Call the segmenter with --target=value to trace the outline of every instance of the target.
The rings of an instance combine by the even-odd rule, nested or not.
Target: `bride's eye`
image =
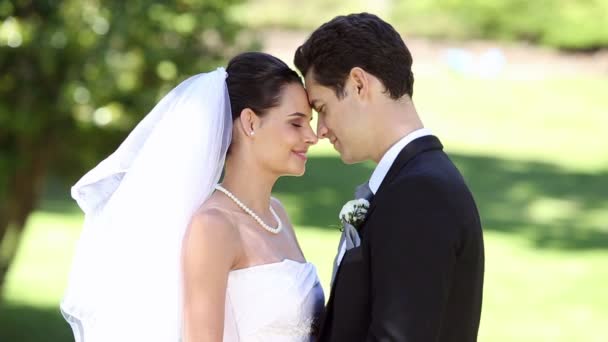
[[[302,127],[302,125],[294,123],[292,123],[292,126],[298,127],[298,128]]]

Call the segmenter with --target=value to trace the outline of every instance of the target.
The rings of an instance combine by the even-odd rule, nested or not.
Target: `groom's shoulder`
[[[431,203],[434,205],[447,205],[452,207],[454,202],[470,202],[471,195],[464,179],[456,167],[446,155],[440,151],[442,153],[434,153],[424,158],[417,158],[407,165],[396,174],[384,188],[382,196],[389,200],[404,199],[402,200],[410,199],[417,202],[421,205],[424,203]]]
[[[414,196],[418,198],[431,197],[437,200],[438,198],[445,197],[449,198],[451,192],[455,191],[459,186],[460,181],[458,177],[454,177],[451,173],[431,166],[430,168],[422,168],[401,172],[388,183],[385,190],[385,196],[395,198],[405,196]]]
[[[387,193],[395,195],[398,194],[410,194],[413,192],[418,193],[419,191],[430,192],[434,192],[438,190],[443,186],[444,186],[445,180],[432,173],[420,172],[411,172],[409,173],[401,173],[391,181],[386,189]]]
[[[392,185],[411,186],[433,187],[437,186],[444,187],[448,187],[461,184],[463,180],[460,172],[445,152],[440,149],[421,154],[406,164],[397,174],[392,181]]]

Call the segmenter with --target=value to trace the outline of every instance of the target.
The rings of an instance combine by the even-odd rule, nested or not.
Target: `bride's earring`
[[[252,130],[250,133],[251,136],[254,136],[255,134],[254,130],[253,132]]]

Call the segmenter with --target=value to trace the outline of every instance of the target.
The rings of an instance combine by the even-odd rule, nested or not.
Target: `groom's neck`
[[[412,102],[409,99],[405,101],[394,101],[388,102],[379,107],[377,112],[374,127],[374,136],[373,141],[378,142],[372,152],[372,159],[377,163],[393,145],[407,135],[416,130],[423,128],[424,126]]]

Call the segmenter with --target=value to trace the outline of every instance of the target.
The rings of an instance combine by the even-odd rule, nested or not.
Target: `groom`
[[[392,26],[372,14],[363,13],[337,17],[318,28],[296,52],[294,62],[305,78],[310,103],[319,114],[317,135],[331,142],[346,164],[372,160],[378,164],[360,195],[369,199],[371,203],[364,221],[352,232],[356,235],[343,237],[334,268],[336,272],[319,335],[319,341],[349,342],[354,341],[463,342],[476,341],[481,311],[484,267],[484,247],[479,215],[473,198],[460,173],[444,152],[441,142],[423,126],[412,101],[413,86],[412,57],[407,47]]]

